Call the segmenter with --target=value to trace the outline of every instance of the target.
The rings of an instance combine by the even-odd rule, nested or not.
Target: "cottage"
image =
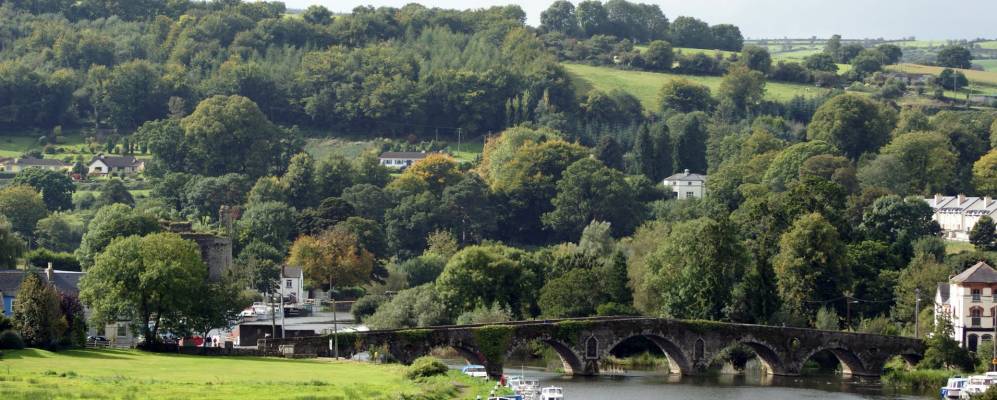
[[[980,342],[992,340],[995,321],[995,313],[997,305],[994,296],[997,291],[997,272],[990,266],[983,262],[979,262],[963,272],[953,277],[946,283],[938,283],[935,299],[934,316],[936,321],[948,319],[953,327],[953,338],[965,348],[975,352]]]
[[[22,270],[2,270],[0,273],[0,308],[5,316],[11,316],[13,312],[13,307],[17,294],[26,272]],[[58,292],[75,296],[79,294],[79,282],[85,272],[55,270],[50,266],[40,274],[41,278],[47,282],[54,285]]]
[[[990,197],[968,197],[963,195],[951,196],[944,196],[937,194],[932,198],[924,199],[933,210],[933,218],[940,226],[946,239],[958,241],[968,241],[970,233],[978,220],[985,215],[997,220],[997,203]]]
[[[18,173],[30,168],[37,168],[56,171],[69,171],[73,165],[56,159],[42,159],[27,157],[25,158],[14,158],[0,159],[0,172],[7,172]]]
[[[280,285],[280,290],[285,304],[296,304],[305,300],[304,290],[303,285],[304,281],[302,267],[283,266],[282,269],[282,277]]]
[[[663,184],[670,187],[677,198],[681,199],[696,198],[704,198],[706,189],[705,184],[707,179],[707,175],[692,173],[686,168],[683,173],[675,174],[664,179]]]
[[[390,168],[401,169],[409,167],[414,163],[427,157],[427,152],[384,152],[379,157],[380,164]]]
[[[131,175],[144,171],[144,161],[132,156],[107,156],[102,154],[93,158],[88,165],[88,175],[122,174]]]

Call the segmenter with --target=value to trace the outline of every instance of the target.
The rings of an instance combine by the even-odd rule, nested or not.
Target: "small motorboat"
[[[996,383],[997,383],[997,376],[979,375],[975,375],[969,377],[963,388],[959,392],[959,399],[970,399],[974,396],[979,396]]]
[[[969,379],[956,376],[957,377],[949,378],[945,386],[941,388],[940,392],[942,400],[959,399],[962,390],[965,386]]]
[[[550,386],[552,387],[545,387],[541,389],[541,393],[540,400],[564,400],[563,389],[560,387]]]

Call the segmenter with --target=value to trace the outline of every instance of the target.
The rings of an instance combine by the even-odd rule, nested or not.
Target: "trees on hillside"
[[[879,104],[862,96],[851,94],[844,94],[833,98],[818,108],[807,130],[807,137],[811,140],[823,140],[833,145],[842,151],[850,159],[855,160],[864,153],[876,151],[888,141],[890,132],[895,124],[895,116]]]
[[[210,176],[231,172],[244,173],[254,177],[263,175],[281,158],[286,142],[284,131],[272,124],[251,100],[240,96],[214,96],[199,104],[192,114],[181,121],[181,126],[184,131],[184,145],[187,150],[187,171]]]
[[[970,51],[964,47],[956,45],[950,45],[944,47],[938,51],[936,64],[940,66],[950,68],[969,69],[972,65],[972,55]]]
[[[618,235],[625,235],[631,232],[641,217],[641,206],[634,196],[634,192],[625,180],[622,172],[607,167],[597,160],[590,158],[584,158],[570,165],[565,171],[561,179],[557,184],[557,194],[551,201],[554,207],[552,211],[543,215],[543,224],[567,239],[580,236],[584,228],[592,221],[605,221],[611,223],[614,231]]]
[[[30,186],[40,193],[47,208],[51,211],[68,210],[72,210],[72,195],[76,188],[72,181],[63,173],[56,171],[38,168],[29,168],[17,174],[11,182],[14,185],[25,185]]]
[[[339,229],[332,229],[314,236],[309,235],[301,236],[292,244],[288,261],[291,265],[298,265],[303,268],[305,276],[311,284],[317,287],[327,287],[330,291],[337,287],[344,287],[365,282],[369,279],[374,263],[373,256],[369,251],[359,246],[357,236],[350,232]]]

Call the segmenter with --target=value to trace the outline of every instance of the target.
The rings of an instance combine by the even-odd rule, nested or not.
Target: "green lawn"
[[[41,149],[44,147],[38,143],[39,136],[32,136],[21,133],[17,135],[11,135],[7,132],[0,135],[0,157],[17,157],[29,150],[36,149]],[[62,137],[62,142],[54,146],[62,150],[62,153],[46,155],[47,158],[57,158],[61,159],[74,157],[78,154],[85,153],[86,148],[85,141],[83,134],[79,132],[67,132]]]
[[[957,69],[959,71],[965,74],[968,80],[972,83],[983,85],[997,86],[997,72]],[[897,70],[909,73],[938,75],[946,68],[934,66],[928,66],[916,64],[898,64],[885,67],[889,70]]]
[[[304,150],[317,160],[322,160],[330,156],[341,156],[350,159],[355,158],[367,151],[376,148],[377,144],[368,140],[350,140],[333,137],[335,138],[312,138],[306,139]]]
[[[623,70],[607,67],[598,67],[580,64],[563,64],[571,76],[577,92],[583,94],[592,89],[607,91],[614,89],[623,89],[638,98],[646,109],[657,109],[658,105],[657,94],[663,84],[673,79],[684,78],[708,86],[714,93],[719,87],[723,77],[711,76],[700,76]],[[766,97],[773,100],[786,101],[797,95],[810,96],[816,96],[824,90],[808,85],[768,82],[766,86]]]
[[[973,64],[981,65],[985,70],[989,72],[993,72],[997,73],[997,59],[982,59],[978,60],[973,60]]]
[[[974,246],[970,243],[966,242],[953,241],[945,240],[946,252],[948,254],[955,254],[959,253],[963,251],[970,251],[974,250]]]
[[[133,350],[77,350],[55,353],[32,349],[5,352],[0,364],[0,398],[7,400],[49,398],[248,399],[396,399],[400,398],[429,399],[474,398],[478,395],[486,395],[494,382],[474,380],[455,371],[423,382],[414,382],[403,377],[404,366],[395,365],[377,365],[352,361],[290,360],[276,358],[191,356],[146,353]]]
[[[981,47],[987,49],[997,49],[997,41],[985,41],[987,42],[982,42],[976,43]]]

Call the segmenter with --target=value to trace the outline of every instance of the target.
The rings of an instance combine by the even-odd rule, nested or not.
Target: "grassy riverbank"
[[[56,353],[33,349],[5,351],[0,363],[0,399],[74,398],[247,399],[272,399],[278,392],[283,399],[355,399],[472,399],[479,395],[485,396],[495,382],[470,379],[456,371],[418,383],[404,378],[404,365],[378,365],[348,361],[318,360],[290,360],[275,358],[190,356],[148,353],[131,350],[75,350]]]

